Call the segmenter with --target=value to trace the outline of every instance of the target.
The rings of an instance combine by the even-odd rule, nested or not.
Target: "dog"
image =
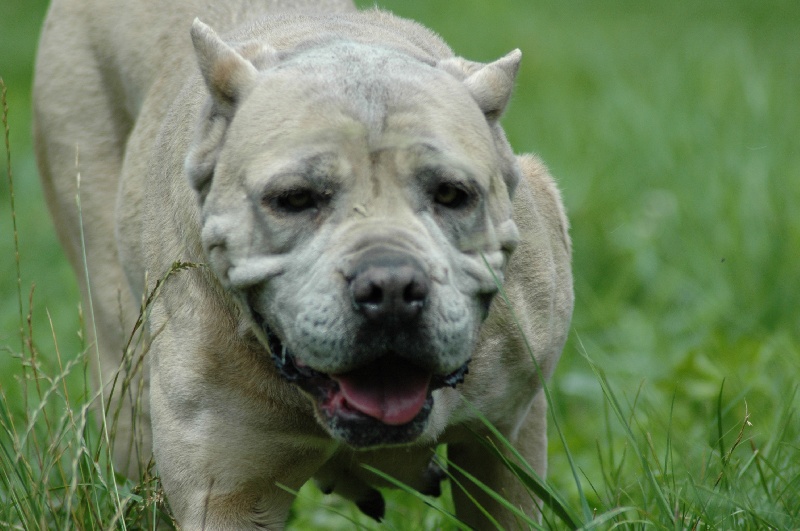
[[[235,0],[213,3],[197,1],[52,0],[41,38],[34,84],[34,136],[42,182],[59,237],[76,272],[93,324],[91,336],[98,353],[98,385],[121,407],[114,458],[119,470],[135,475],[152,454],[174,516],[184,529],[282,528],[297,488],[312,478],[325,493],[338,492],[375,519],[383,517],[382,479],[361,465],[370,465],[424,493],[435,494],[444,475],[433,452],[442,444],[464,489],[452,489],[459,520],[476,529],[489,525],[475,500],[503,525],[514,525],[514,515],[458,472],[458,466],[534,517],[539,509],[525,489],[480,440],[492,435],[482,419],[490,421],[543,477],[546,470],[546,403],[542,390],[564,348],[573,306],[568,225],[558,190],[542,162],[533,155],[514,155],[499,122],[510,99],[521,57],[518,49],[487,65],[457,57],[440,38],[423,26],[376,9],[359,12],[347,0]],[[129,375],[131,393],[111,395],[111,383],[132,348],[139,348],[145,367],[141,375]],[[146,298],[146,341],[126,348]]]

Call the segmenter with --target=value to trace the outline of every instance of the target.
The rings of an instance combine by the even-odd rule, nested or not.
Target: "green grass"
[[[384,0],[380,5],[421,21],[441,33],[459,54],[488,61],[518,46],[524,53],[517,91],[504,125],[516,150],[538,152],[549,165],[563,190],[572,225],[576,302],[572,333],[550,388],[553,399],[548,483],[573,521],[605,528],[618,521],[626,528],[800,528],[800,330],[798,264],[800,245],[800,97],[800,3],[786,1],[676,2],[657,4],[618,0],[595,2]],[[102,445],[94,428],[83,426],[82,404],[93,395],[86,378],[75,281],[59,249],[39,190],[30,145],[30,72],[44,1],[6,2],[0,6],[0,73],[7,86],[21,274],[18,290],[8,179],[0,187],[0,257],[0,341],[0,522],[19,522],[16,507],[26,507],[28,527],[66,528],[68,503],[76,513],[73,528],[103,527],[127,510],[128,527],[150,527],[158,517],[157,482],[140,491],[136,484],[120,483],[118,502],[104,462],[92,464]],[[372,527],[353,507],[304,487],[293,510],[292,528],[300,529]],[[408,492],[390,495],[386,529],[447,527],[447,519]],[[554,511],[545,511],[545,525],[567,527]],[[524,482],[537,488],[523,463],[515,463]],[[39,394],[47,395],[46,406],[38,410]]]

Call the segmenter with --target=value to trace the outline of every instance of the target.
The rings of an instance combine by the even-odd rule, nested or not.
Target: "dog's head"
[[[509,99],[520,56],[518,51],[485,66],[455,58],[428,63],[398,50],[338,39],[284,53],[258,42],[228,44],[197,20],[191,34],[209,97],[185,166],[202,205],[202,240],[207,259],[220,282],[235,295],[250,323],[282,373],[313,399],[319,420],[336,437],[359,447],[415,441],[425,429],[438,387],[456,386],[464,377],[483,322],[519,235],[511,216],[511,197],[520,172],[497,121]]]

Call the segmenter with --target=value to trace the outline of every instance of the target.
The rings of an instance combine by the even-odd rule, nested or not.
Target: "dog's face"
[[[358,447],[411,442],[425,430],[437,387],[457,385],[464,377],[482,324],[517,239],[510,199],[519,171],[495,122],[508,98],[519,55],[486,66],[481,80],[479,67],[455,58],[433,66],[396,51],[341,42],[282,56],[265,46],[227,47],[208,27],[196,22],[192,36],[211,97],[186,168],[202,201],[202,242],[210,264],[221,283],[235,295],[256,334],[269,349],[282,374],[312,398],[319,420],[336,437]]]

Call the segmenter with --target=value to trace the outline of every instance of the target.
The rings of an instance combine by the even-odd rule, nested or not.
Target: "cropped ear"
[[[238,106],[255,85],[259,70],[265,70],[278,62],[278,52],[269,45],[255,41],[232,44],[225,43],[212,28],[195,18],[191,30],[191,36],[201,74],[211,96],[211,101],[201,113],[193,141],[185,161],[185,168],[191,185],[198,193],[202,204],[209,191],[219,151],[223,143],[228,126]]]
[[[510,99],[522,56],[520,49],[516,49],[505,56],[491,63],[485,64],[473,62],[457,57],[446,59],[439,62],[437,66],[447,71],[462,81],[486,117],[488,121],[493,122],[497,121],[503,113]]]
[[[264,69],[277,62],[277,52],[270,46],[254,42],[245,43],[234,47],[223,41],[212,28],[195,18],[191,30],[191,36],[197,59],[204,81],[211,94],[219,114],[231,118],[238,104],[251,89],[255,83],[259,68]]]

